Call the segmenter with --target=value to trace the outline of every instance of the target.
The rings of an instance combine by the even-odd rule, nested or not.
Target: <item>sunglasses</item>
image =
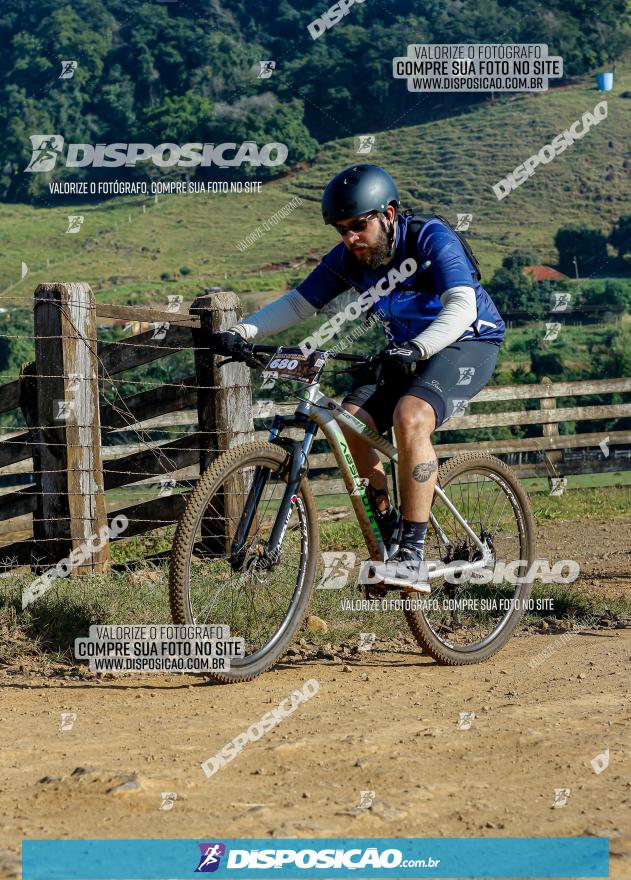
[[[363,232],[366,228],[370,219],[378,214],[380,212],[374,211],[362,218],[357,219],[356,221],[346,226],[332,224],[338,233],[343,237],[349,232]]]

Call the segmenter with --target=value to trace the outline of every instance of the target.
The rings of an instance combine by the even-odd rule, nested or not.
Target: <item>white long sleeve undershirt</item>
[[[421,351],[424,359],[429,358],[458,339],[477,318],[476,294],[473,288],[463,285],[446,290],[440,297],[443,308],[428,328],[411,340]],[[259,340],[287,329],[316,314],[318,310],[307,301],[297,290],[293,289],[283,296],[246,317],[232,328],[248,341]]]
[[[313,306],[296,290],[292,289],[288,293],[258,310],[245,318],[231,329],[239,333],[248,341],[259,339],[275,334],[295,325],[317,313],[317,309]]]
[[[409,341],[421,350],[423,359],[427,359],[457,340],[477,318],[476,294],[473,288],[464,285],[448,289],[441,295],[440,300],[444,307],[427,329]]]

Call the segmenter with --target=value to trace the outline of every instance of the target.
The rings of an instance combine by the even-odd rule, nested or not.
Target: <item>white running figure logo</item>
[[[200,863],[197,870],[199,871],[208,864],[213,864],[218,861],[219,847],[221,846],[218,844],[214,844],[208,848],[205,855],[205,859]]]

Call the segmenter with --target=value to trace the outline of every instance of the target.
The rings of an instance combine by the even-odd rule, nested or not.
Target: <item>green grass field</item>
[[[47,664],[70,661],[75,638],[92,624],[153,623],[170,622],[166,565],[145,563],[137,571],[135,566],[102,576],[56,580],[47,594],[25,611],[21,611],[20,593],[33,579],[33,575],[19,574],[6,581],[0,597],[0,665],[18,664],[27,656]],[[310,640],[320,643],[351,640],[361,631],[375,632],[380,638],[391,637],[398,631],[407,629],[401,613],[342,612],[339,605],[341,598],[360,598],[350,582],[342,591],[314,590],[310,611],[328,621],[330,628],[327,634],[309,634]],[[589,492],[568,488],[562,497],[551,497],[529,485],[536,518],[540,525],[549,519],[578,520],[593,516],[610,518],[614,528],[616,518],[630,513],[631,490],[628,485],[615,488],[590,488]],[[555,616],[587,624],[607,611],[622,617],[631,617],[631,600],[628,596],[604,597],[587,592],[578,584],[559,585],[536,583],[532,597],[554,599]],[[323,522],[321,526],[320,551],[348,551],[356,553],[358,560],[366,558],[366,552],[358,525],[352,516],[340,522]],[[169,528],[163,535],[143,536],[113,545],[113,561],[117,563],[132,562],[149,553],[169,551],[173,529]],[[533,611],[528,618],[531,622],[550,615],[546,612]]]
[[[97,204],[64,204],[54,195],[38,206],[0,204],[0,296],[2,305],[29,305],[36,283],[55,279],[89,281],[101,302],[163,302],[170,292],[190,298],[212,283],[241,292],[279,291],[307,274],[306,256],[317,257],[336,243],[336,234],[322,226],[318,204],[322,186],[333,173],[358,159],[351,137],[323,144],[313,165],[263,186],[261,193],[204,194],[117,198]],[[470,108],[460,115],[377,133],[373,152],[362,159],[385,165],[397,179],[405,207],[440,211],[454,221],[456,213],[473,213],[469,234],[488,278],[505,254],[518,247],[535,248],[544,263],[555,262],[554,233],[559,226],[580,221],[607,231],[615,219],[629,210],[629,132],[631,128],[631,100],[620,95],[631,88],[631,74],[620,64],[613,93],[596,93],[591,75],[573,85],[538,95],[505,97]],[[504,200],[498,201],[490,187],[605,97],[609,105],[608,117],[550,164],[538,168],[536,174]],[[242,253],[237,244],[297,194],[304,202]],[[68,214],[83,214],[86,220],[79,234],[65,234]],[[29,266],[29,274],[20,282],[21,262]]]

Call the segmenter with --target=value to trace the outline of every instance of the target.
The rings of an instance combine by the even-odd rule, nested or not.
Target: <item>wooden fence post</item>
[[[559,437],[559,431],[558,422],[552,423],[543,423],[543,436],[547,438],[555,438]],[[556,397],[542,397],[540,401],[540,410],[547,411],[555,410],[557,406]],[[546,454],[549,461],[553,466],[562,460],[563,454],[561,450],[551,450]],[[549,377],[543,376],[540,384],[544,386],[553,384]],[[553,489],[552,477],[548,476],[549,489]]]
[[[71,282],[40,284],[35,291],[34,315],[35,357],[37,384],[37,420],[39,424],[40,503],[34,517],[34,537],[38,546],[45,547],[48,562],[59,561],[81,547],[85,549],[71,569],[72,574],[98,573],[106,570],[109,557],[109,548],[101,453],[95,299],[88,284]]]
[[[208,333],[215,331],[227,330],[241,319],[243,315],[239,298],[234,292],[210,292],[197,298],[190,307],[190,314],[199,315],[201,327],[193,330],[196,376],[198,385],[197,402],[199,431],[201,436],[200,474],[206,469],[219,454],[235,446],[254,440],[250,372],[245,364],[235,362],[220,368],[219,364],[225,357],[213,355],[208,351]],[[224,497],[215,499],[215,510],[208,515],[202,529],[204,536],[204,547],[208,552],[223,553],[225,549],[224,541],[229,541],[242,510],[247,488],[233,479],[227,487]]]
[[[200,316],[201,329],[192,331],[195,350],[195,363],[198,386],[197,406],[200,431],[207,432],[207,445],[200,455],[200,470],[204,471],[219,453],[253,439],[253,431],[250,371],[245,364],[235,363],[220,367],[219,363],[225,357],[211,355],[207,348],[208,333],[228,329],[242,319],[243,315],[239,297],[234,292],[212,292],[199,297],[191,304],[190,313]]]

